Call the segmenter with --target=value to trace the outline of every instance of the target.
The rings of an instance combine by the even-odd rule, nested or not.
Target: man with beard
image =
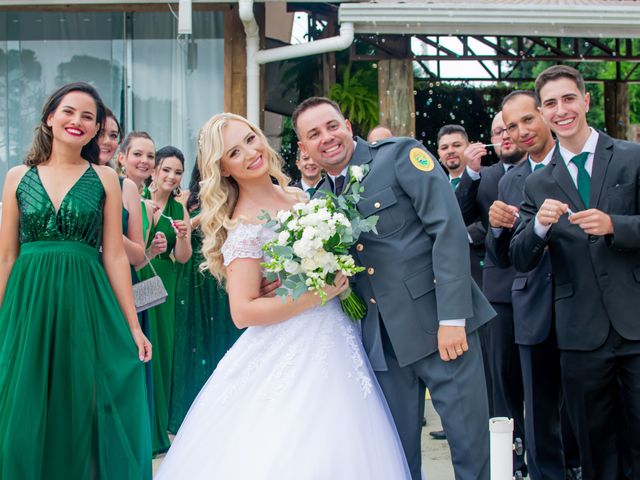
[[[465,129],[460,125],[451,124],[443,126],[438,133],[437,139],[439,160],[448,172],[451,185],[453,190],[457,189],[466,166],[464,151],[469,145],[468,135]],[[482,288],[482,271],[485,255],[485,242],[486,230],[479,220],[467,226],[467,233],[469,241],[469,250],[472,276],[480,288]],[[492,412],[490,370],[486,353],[486,324],[478,329],[482,350],[489,403],[489,410]],[[442,440],[447,438],[443,429],[428,433],[435,439]]]
[[[561,408],[562,398],[560,379],[560,357],[555,330],[553,314],[552,269],[549,254],[545,252],[538,266],[528,273],[516,273],[511,290],[515,336],[515,341],[518,345],[521,362],[525,404],[525,437],[527,448],[527,464],[531,480],[572,480],[580,478],[578,453],[574,435],[568,423],[566,412]],[[498,267],[507,268],[511,266],[508,251],[510,242],[519,220],[518,215],[519,206],[523,200],[523,190],[525,181],[532,172],[542,169],[550,162],[555,144],[552,134],[540,111],[540,101],[533,91],[515,91],[505,97],[502,104],[503,118],[510,137],[519,147],[528,153],[528,158],[500,179],[498,198],[489,208],[489,221],[492,233],[487,238],[487,253]]]
[[[515,271],[513,267],[499,268],[487,255],[483,270],[483,292],[498,314],[486,325],[486,351],[490,368],[492,416],[503,416],[513,418],[515,426],[514,437],[524,439],[524,399],[521,368],[518,348],[515,343],[511,291]],[[469,167],[465,171],[456,192],[466,225],[468,225],[480,219],[485,229],[489,229],[489,208],[498,197],[498,183],[508,170],[520,163],[526,155],[510,138],[500,111],[493,120],[491,130],[491,142],[500,161],[490,167],[480,168],[481,160],[487,153],[487,145],[480,143],[472,143],[465,150],[464,155]],[[527,474],[523,455],[514,457],[514,470]]]

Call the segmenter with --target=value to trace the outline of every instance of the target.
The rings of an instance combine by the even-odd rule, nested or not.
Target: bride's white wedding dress
[[[391,415],[361,344],[358,325],[344,315],[337,300],[332,300],[322,307],[316,307],[279,324],[249,327],[224,357],[194,402],[157,474],[159,480],[197,480],[201,479],[242,480],[410,480],[410,474]],[[236,258],[262,258],[261,246],[273,236],[273,232],[259,225],[240,224],[230,234],[222,249],[226,265]]]

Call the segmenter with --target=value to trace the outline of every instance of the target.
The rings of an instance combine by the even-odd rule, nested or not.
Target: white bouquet
[[[356,265],[348,250],[355,243],[362,232],[374,231],[378,216],[363,218],[355,207],[363,190],[359,183],[369,170],[367,165],[359,167],[351,167],[349,184],[344,189],[345,193],[340,198],[329,192],[322,197],[294,205],[291,211],[279,211],[273,219],[266,211],[260,218],[266,220],[265,226],[272,229],[278,234],[276,238],[264,245],[263,250],[270,261],[261,264],[269,281],[279,279],[282,285],[275,292],[284,299],[290,294],[295,300],[307,291],[315,291],[322,299],[323,305],[327,299],[322,287],[332,283],[339,272],[349,277],[365,269]],[[356,320],[363,318],[366,312],[366,304],[349,288],[340,295],[342,309],[351,319]]]

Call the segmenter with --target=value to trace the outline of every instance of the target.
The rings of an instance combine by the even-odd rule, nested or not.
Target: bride
[[[347,288],[348,280],[339,274],[334,285],[324,288],[329,301],[322,307],[320,297],[309,291],[295,301],[260,295],[262,246],[275,235],[256,218],[266,209],[273,217],[278,210],[287,210],[307,196],[299,190],[287,187],[288,179],[281,169],[282,162],[259,129],[240,116],[224,113],[213,116],[202,128],[199,137],[198,164],[204,180],[201,185],[203,248],[204,264],[228,289],[232,318],[238,327],[247,329],[222,360],[194,402],[157,474],[157,479],[289,480],[332,479],[402,480],[411,478],[403,451],[390,413],[361,344],[358,326],[344,315],[335,297]]]

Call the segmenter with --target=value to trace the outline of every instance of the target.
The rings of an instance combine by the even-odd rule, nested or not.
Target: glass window
[[[188,175],[195,160],[197,131],[209,117],[223,109],[223,13],[194,11],[192,41],[177,40],[177,20],[171,12],[42,12],[0,11],[0,180],[3,184],[6,170],[21,163],[29,146],[45,100],[56,87],[72,81],[87,81],[96,86],[106,104],[121,120],[126,130],[146,130],[152,135],[158,148],[170,144],[182,149],[188,162],[186,167]],[[189,174],[182,183],[187,184]]]

